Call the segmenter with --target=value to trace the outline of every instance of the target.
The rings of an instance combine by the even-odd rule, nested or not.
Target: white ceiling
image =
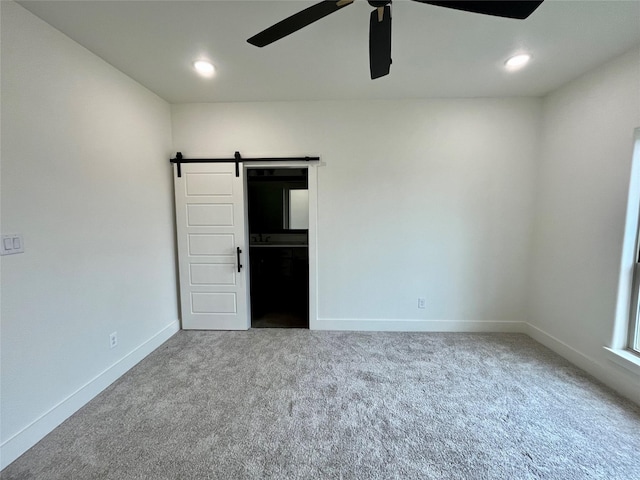
[[[114,66],[171,103],[244,101],[443,97],[474,97],[537,96],[545,94],[593,67],[640,44],[640,1],[546,0],[526,21],[485,16],[403,0],[393,1],[393,63],[390,75],[376,80],[370,80],[368,62],[368,25],[371,8],[365,0],[361,0],[267,47],[257,48],[247,43],[246,39],[282,19],[317,2],[300,0],[112,1],[91,0],[75,1],[25,1],[20,4]],[[509,55],[522,50],[530,51],[535,57],[525,69],[517,72],[506,72],[502,64]],[[192,62],[201,57],[209,57],[218,68],[213,79],[203,79],[193,71]]]

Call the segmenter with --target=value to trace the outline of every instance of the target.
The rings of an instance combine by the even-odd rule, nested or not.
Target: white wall
[[[640,399],[640,378],[607,359],[602,346],[611,346],[615,328],[617,291],[619,280],[634,131],[640,124],[640,50],[634,49],[626,54],[571,82],[543,99],[543,129],[536,196],[537,201],[533,242],[530,306],[530,319],[533,336],[632,398]]]
[[[23,233],[26,253],[1,258],[1,417],[2,467],[7,464],[178,329],[171,176],[168,164],[171,137],[169,105],[13,2],[2,1],[1,46],[2,62],[1,233]],[[109,333],[118,331],[119,345],[109,350]]]
[[[318,168],[318,328],[444,330],[520,330],[525,319],[534,165],[539,132],[540,101],[535,99],[470,99],[462,100],[428,100],[210,104],[172,105],[173,147],[187,158],[201,156],[232,157],[237,149],[244,157],[269,156],[320,155],[322,163]],[[427,309],[416,309],[419,295],[427,298]]]

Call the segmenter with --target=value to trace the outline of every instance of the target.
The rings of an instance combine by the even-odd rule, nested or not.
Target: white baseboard
[[[526,333],[526,323],[521,321],[484,321],[462,320],[426,320],[406,319],[402,320],[380,319],[317,319],[309,326],[313,330],[371,331],[408,332],[490,332],[513,333]]]
[[[2,470],[92,399],[166,341],[172,336],[179,331],[180,327],[179,321],[175,321],[164,328],[138,347],[99,374],[26,427],[8,439],[0,445],[0,470]]]
[[[590,374],[603,383],[634,402],[640,404],[640,382],[637,377],[620,366],[611,361],[601,362],[577,350],[564,342],[533,325],[527,323],[525,333],[535,340],[566,359],[573,364]]]

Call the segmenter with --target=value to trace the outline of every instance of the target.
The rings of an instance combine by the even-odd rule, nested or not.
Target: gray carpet
[[[180,332],[2,472],[2,479],[520,479],[640,479],[640,408],[625,400],[525,335],[507,334],[354,333],[272,329],[243,332]]]

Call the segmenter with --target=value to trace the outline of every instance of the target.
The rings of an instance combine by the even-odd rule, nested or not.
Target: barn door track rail
[[[237,150],[233,158],[213,158],[205,159],[201,158],[197,159],[185,159],[181,152],[177,152],[175,158],[170,159],[170,163],[175,163],[177,166],[177,176],[182,177],[181,164],[192,163],[235,163],[236,167],[236,177],[239,177],[239,164],[244,161],[251,162],[272,162],[295,161],[304,161],[308,162],[315,161],[319,161],[320,157],[312,157],[308,156],[302,157],[273,157],[251,158],[242,158],[239,152]]]

